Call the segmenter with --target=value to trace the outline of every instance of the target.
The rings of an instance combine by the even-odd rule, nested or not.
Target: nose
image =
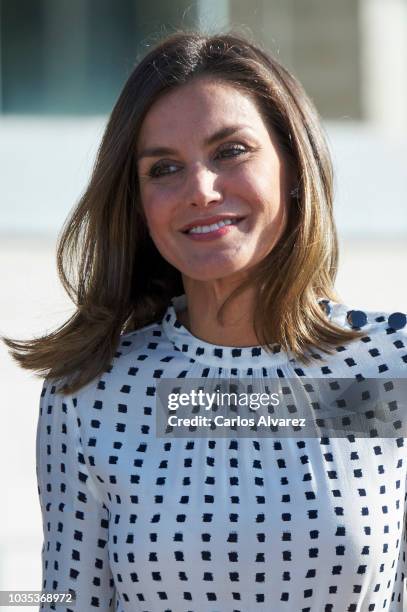
[[[222,199],[219,183],[219,178],[217,174],[205,166],[197,163],[195,166],[191,166],[188,173],[186,188],[186,201],[191,205],[195,207],[206,207],[212,204],[219,203]]]

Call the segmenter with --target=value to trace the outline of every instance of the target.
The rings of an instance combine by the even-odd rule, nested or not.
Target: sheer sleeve
[[[115,589],[108,556],[108,537],[109,515],[108,509],[98,497],[98,493],[87,467],[82,450],[78,417],[76,413],[76,400],[70,396],[63,396],[56,392],[55,384],[45,379],[41,395],[36,440],[36,470],[44,537],[41,555],[42,563],[42,593],[72,592],[76,599],[72,604],[46,602],[41,604],[39,610],[56,610],[60,612],[83,612],[96,609],[106,612],[113,612],[115,603]]]

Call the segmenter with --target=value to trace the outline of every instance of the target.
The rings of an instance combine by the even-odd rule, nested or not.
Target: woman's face
[[[166,94],[155,102],[144,119],[137,144],[138,166],[141,200],[151,237],[162,256],[184,275],[196,280],[209,281],[228,277],[239,278],[270,253],[285,228],[287,216],[288,188],[284,163],[275,137],[269,130],[251,97],[230,84],[206,77],[202,77]]]

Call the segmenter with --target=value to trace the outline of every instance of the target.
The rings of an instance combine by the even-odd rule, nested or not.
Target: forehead
[[[230,83],[205,77],[201,77],[185,85],[180,86],[161,96],[150,108],[142,124],[139,136],[139,146],[143,146],[151,141],[159,143],[163,140],[176,138],[188,133],[189,137],[200,136],[205,137],[226,124],[244,124],[257,131],[267,132],[267,128],[251,96]]]

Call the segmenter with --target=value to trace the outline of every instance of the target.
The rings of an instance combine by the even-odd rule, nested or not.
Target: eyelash
[[[239,153],[224,157],[223,159],[231,159],[235,157],[238,157],[243,154],[248,153],[251,149],[247,145],[237,144],[233,144],[225,147],[219,150],[217,154],[221,154],[225,152],[237,151]],[[159,162],[153,166],[147,174],[152,178],[159,178],[162,176],[167,176],[175,173],[173,172],[165,172],[162,174],[157,174],[156,171],[158,170],[167,168],[171,166],[176,166],[172,163]]]

